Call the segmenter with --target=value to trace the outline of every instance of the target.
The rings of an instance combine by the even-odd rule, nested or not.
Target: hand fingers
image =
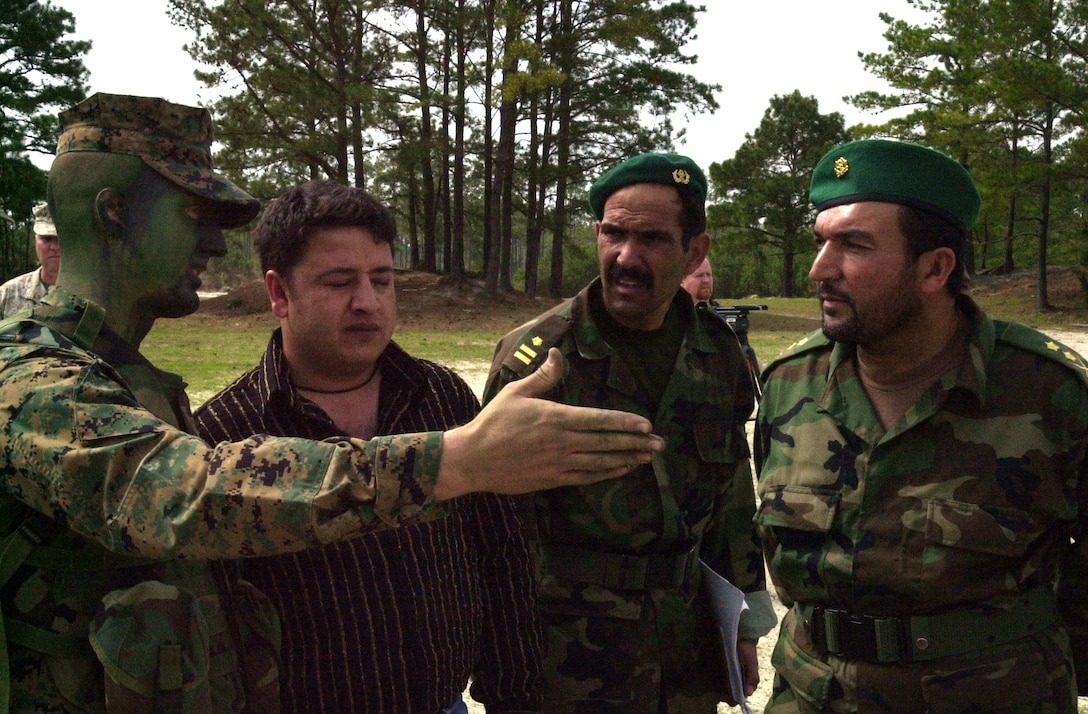
[[[588,432],[605,432],[649,434],[652,428],[650,421],[638,415],[622,411],[555,404],[554,417],[559,427],[566,430]]]

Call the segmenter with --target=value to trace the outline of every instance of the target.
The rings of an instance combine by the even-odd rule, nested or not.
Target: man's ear
[[[705,232],[692,238],[688,247],[689,261],[685,270],[685,276],[689,275],[699,268],[703,261],[707,257],[710,246],[710,235]]]
[[[941,247],[922,254],[919,258],[918,263],[922,289],[926,292],[936,293],[944,289],[953,271],[957,266],[955,253],[949,247]]]
[[[288,318],[289,306],[288,289],[286,279],[275,270],[268,270],[265,275],[265,283],[267,292],[270,299],[271,307],[273,314],[280,319]]]
[[[95,201],[95,220],[96,228],[111,241],[122,241],[125,235],[124,218],[125,199],[120,191],[110,188],[103,188],[97,195]]]

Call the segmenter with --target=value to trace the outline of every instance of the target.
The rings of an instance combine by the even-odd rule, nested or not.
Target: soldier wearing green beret
[[[274,657],[279,632],[265,599],[242,582],[226,580],[239,606],[227,617],[203,559],[235,558],[285,552],[442,515],[443,501],[474,490],[517,492],[567,483],[584,483],[624,473],[661,447],[645,419],[628,414],[566,409],[532,396],[553,384],[560,367],[554,356],[526,387],[509,390],[468,425],[445,432],[324,441],[256,436],[242,442],[210,446],[197,438],[181,378],[154,368],[137,349],[157,318],[185,316],[198,307],[197,290],[209,259],[226,252],[222,229],[243,226],[259,212],[257,201],[211,168],[212,121],[207,111],[150,98],[97,94],[61,115],[62,132],[48,184],[49,201],[65,255],[55,289],[34,312],[0,323],[0,619],[0,711],[278,711]],[[539,448],[527,454],[522,445],[542,427],[550,431]],[[514,456],[526,471],[509,473]]]
[[[650,464],[608,484],[553,489],[536,494],[526,505],[534,520],[539,558],[538,593],[546,645],[543,696],[545,712],[712,713],[720,700],[733,700],[721,656],[723,644],[701,584],[700,560],[745,592],[752,609],[742,617],[737,651],[749,695],[759,683],[755,641],[775,624],[752,520],[755,509],[754,487],[744,426],[753,408],[753,389],[736,336],[706,304],[695,306],[680,282],[703,262],[709,248],[705,213],[706,179],[692,159],[674,154],[644,154],[627,160],[603,175],[590,189],[590,204],[595,216],[600,275],[577,296],[504,337],[497,347],[484,397],[493,399],[499,388],[528,374],[552,346],[561,349],[570,369],[551,395],[562,403],[628,410],[648,417],[667,442],[667,450]]]
[[[964,291],[963,249],[979,212],[980,198],[970,174],[952,158],[926,147],[897,141],[865,140],[834,148],[816,166],[809,194],[818,211],[814,229],[817,252],[809,275],[818,287],[823,329],[797,343],[767,368],[755,444],[761,505],[756,517],[773,583],[789,609],[773,656],[776,676],[767,712],[1077,712],[1077,693],[1088,693],[1088,367],[1080,355],[1030,328],[988,318]]]

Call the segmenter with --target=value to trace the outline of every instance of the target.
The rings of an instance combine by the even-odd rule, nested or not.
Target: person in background
[[[767,712],[1077,712],[1076,696],[1088,692],[1088,369],[1083,357],[1031,328],[989,318],[964,291],[964,242],[980,211],[981,198],[968,171],[953,158],[915,143],[867,139],[834,148],[818,162],[811,181],[816,253],[810,272],[822,310],[822,330],[806,337],[769,365],[756,427],[755,449],[761,504],[756,518],[772,580],[788,612],[772,659],[777,673]]]
[[[682,280],[681,285],[691,297],[694,303],[712,301],[714,282],[713,273],[709,258],[705,258],[698,268]]]
[[[497,346],[485,392],[485,403],[502,387],[527,375],[551,346],[561,349],[570,370],[551,395],[561,403],[623,409],[647,416],[666,440],[666,451],[649,464],[605,485],[557,488],[533,494],[526,510],[531,514],[539,557],[539,606],[545,629],[544,710],[548,712],[623,712],[627,714],[714,713],[721,700],[732,700],[722,655],[725,649],[708,602],[701,562],[743,591],[751,607],[742,617],[736,655],[742,665],[746,694],[752,693],[759,681],[756,641],[775,624],[752,518],[755,511],[754,486],[744,425],[753,407],[753,389],[737,337],[705,302],[695,306],[680,282],[703,262],[711,241],[705,230],[706,179],[689,157],[654,153],[629,158],[601,176],[590,188],[590,204],[595,218],[600,275],[578,295],[504,337]]]
[[[47,292],[56,282],[60,267],[60,247],[57,233],[46,203],[42,203],[33,208],[34,217],[35,251],[40,266],[36,269],[13,278],[0,285],[0,319],[6,318],[22,310],[34,307],[41,302]]]
[[[481,493],[450,501],[444,518],[287,555],[248,559],[238,564],[240,574],[269,596],[283,618],[283,703],[286,711],[356,713],[467,711],[459,699],[471,676],[473,697],[491,712],[538,711],[536,688],[542,647],[535,613],[529,553],[511,498]],[[393,261],[396,227],[392,213],[363,190],[317,180],[286,192],[267,207],[253,233],[272,309],[279,322],[260,364],[204,404],[195,414],[200,435],[210,443],[241,440],[255,433],[312,438],[355,437],[446,429],[472,420],[480,406],[470,387],[450,369],[409,355],[392,340],[397,314]],[[349,678],[329,677],[332,672],[352,671]]]

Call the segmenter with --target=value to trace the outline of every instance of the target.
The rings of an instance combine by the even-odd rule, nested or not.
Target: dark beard
[[[855,312],[849,319],[836,325],[830,326],[827,324],[826,319],[822,320],[821,325],[822,332],[829,340],[853,347],[857,345],[859,336],[861,329],[860,323]]]

